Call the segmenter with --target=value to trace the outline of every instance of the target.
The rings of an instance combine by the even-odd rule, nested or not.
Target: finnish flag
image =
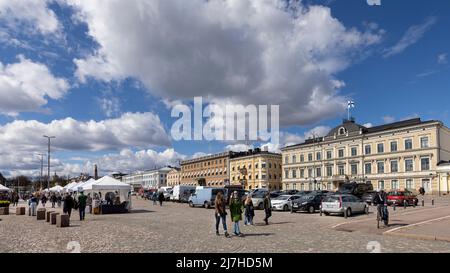
[[[348,109],[353,108],[355,108],[355,104],[354,101],[348,101]]]

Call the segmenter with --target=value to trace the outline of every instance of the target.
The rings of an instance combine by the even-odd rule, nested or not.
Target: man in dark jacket
[[[83,221],[85,217],[85,211],[87,202],[87,198],[86,194],[85,196],[83,191],[81,191],[79,196],[78,197],[79,211],[80,217],[80,221]]]
[[[72,197],[69,193],[66,193],[66,195],[63,202],[63,213],[67,213],[69,216],[70,219],[72,208],[73,210],[74,205],[74,201]]]
[[[270,194],[271,193],[267,192],[264,199],[263,204],[264,206],[265,216],[264,220],[267,226],[269,224],[268,219],[272,214],[271,202],[270,198]]]
[[[161,207],[164,199],[164,193],[161,191],[160,190],[158,197],[158,199],[159,201]]]

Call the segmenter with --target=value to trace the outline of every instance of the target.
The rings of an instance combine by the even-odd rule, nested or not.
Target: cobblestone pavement
[[[379,248],[381,252],[450,252],[450,242],[431,241],[356,232],[339,231],[331,227],[349,220],[338,216],[321,217],[317,214],[274,212],[269,225],[262,225],[263,211],[256,211],[255,226],[244,226],[241,222],[241,230],[246,236],[242,238],[236,237],[226,238],[222,235],[217,238],[214,228],[214,211],[201,208],[189,208],[187,204],[165,203],[162,207],[153,206],[151,202],[133,199],[133,212],[128,214],[104,215],[86,215],[86,220],[82,222],[78,220],[77,210],[72,213],[70,228],[59,228],[44,221],[37,221],[35,217],[13,215],[15,210],[11,209],[11,215],[0,216],[0,252],[70,252],[67,246],[70,241],[80,242],[80,252],[247,252],[251,253],[262,252],[286,253],[293,252],[370,252]],[[352,218],[351,220],[363,220],[370,216],[363,215]],[[232,226],[228,218],[228,224],[230,232]]]

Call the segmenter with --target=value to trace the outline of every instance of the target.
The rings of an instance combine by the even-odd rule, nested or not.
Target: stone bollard
[[[45,215],[46,209],[44,208],[39,208],[37,211],[37,220],[45,220]]]
[[[422,199],[422,207],[424,207],[424,199]]]
[[[344,208],[344,217],[346,220],[348,216],[347,213],[347,208]]]
[[[25,207],[16,207],[16,215],[25,215]]]
[[[55,212],[53,211],[47,211],[46,214],[46,222],[50,222],[51,218],[51,213]]]
[[[9,207],[0,207],[0,215],[9,215]]]
[[[68,214],[60,214],[56,216],[56,226],[59,227],[69,227],[70,223],[70,219]]]
[[[435,202],[433,198],[432,200],[432,206],[436,205],[435,204]]]
[[[51,225],[55,225],[56,223],[57,216],[61,213],[53,212],[50,214],[50,220],[51,218],[50,223]]]

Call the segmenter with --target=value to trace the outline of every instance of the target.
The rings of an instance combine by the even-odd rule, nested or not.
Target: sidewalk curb
[[[386,233],[382,235],[394,236],[403,237],[407,238],[423,240],[436,241],[441,241],[450,242],[450,237],[444,237],[428,235],[414,234],[408,234],[397,232],[393,232],[389,233]]]

